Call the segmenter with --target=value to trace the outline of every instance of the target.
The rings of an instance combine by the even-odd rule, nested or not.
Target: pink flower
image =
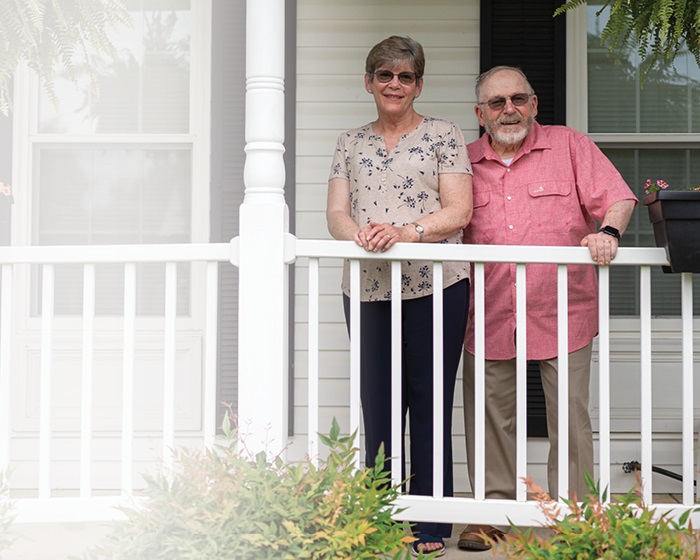
[[[645,193],[647,195],[655,192],[669,188],[669,185],[664,180],[660,179],[653,183],[651,179],[647,179],[644,185]]]

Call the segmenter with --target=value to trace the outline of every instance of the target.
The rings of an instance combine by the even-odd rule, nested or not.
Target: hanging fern
[[[700,0],[606,0],[597,14],[599,15],[608,7],[610,11],[610,16],[601,36],[602,45],[607,45],[609,53],[614,54],[619,58],[632,43],[642,59],[642,78],[646,77],[650,70],[662,63],[673,60],[678,54],[686,49],[694,56],[696,61],[700,66]],[[570,0],[555,11],[555,16],[585,4],[587,0]]]
[[[71,77],[75,76],[75,62],[84,62],[90,69],[90,52],[114,56],[114,47],[108,37],[108,32],[131,23],[131,18],[123,0],[1,0],[0,5],[0,111],[6,115],[12,106],[11,95],[12,80],[18,64],[24,62],[39,75],[49,96],[55,101],[53,76],[57,65],[61,64]],[[81,59],[76,61],[76,52]]]

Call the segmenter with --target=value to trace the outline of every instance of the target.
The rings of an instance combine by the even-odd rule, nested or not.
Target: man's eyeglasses
[[[524,106],[534,94],[522,93],[518,93],[511,96],[501,97],[494,97],[485,102],[478,102],[477,105],[482,105],[486,104],[491,110],[502,110],[505,106],[508,98],[509,98],[514,106]]]
[[[380,70],[373,73],[379,83],[388,83],[392,81],[395,75],[399,78],[399,82],[405,85],[410,85],[414,83],[417,79],[416,73],[404,71],[404,72],[394,73],[390,71],[386,70]]]

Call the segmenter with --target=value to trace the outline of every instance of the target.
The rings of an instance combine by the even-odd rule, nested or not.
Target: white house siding
[[[327,180],[337,137],[342,131],[359,126],[374,119],[376,115],[373,99],[363,88],[364,59],[372,45],[391,35],[409,35],[424,46],[426,58],[425,87],[415,106],[420,113],[458,122],[468,141],[478,138],[478,123],[473,111],[474,96],[473,87],[479,68],[479,2],[475,0],[441,0],[429,3],[417,0],[362,0],[355,2],[336,0],[299,0],[297,19],[296,235],[302,238],[329,238],[325,217]],[[349,342],[343,315],[340,287],[342,261],[321,262],[320,394],[321,404],[319,430],[327,432],[334,415],[346,430],[349,426]],[[307,302],[308,270],[304,262],[296,266],[294,443],[290,449],[292,456],[302,456],[306,450],[307,420]],[[458,487],[465,488],[466,474],[461,386],[457,386],[454,418],[454,434]]]

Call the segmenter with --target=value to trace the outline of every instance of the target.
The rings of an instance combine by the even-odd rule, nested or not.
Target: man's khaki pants
[[[516,490],[516,360],[503,361],[485,360],[485,493],[487,498],[515,499]],[[593,475],[593,448],[591,422],[588,410],[591,351],[593,343],[569,355],[569,497],[576,495],[579,500],[589,492],[585,483],[584,472]],[[557,359],[539,361],[543,388],[545,395],[550,450],[548,460],[548,482],[550,495],[556,499],[558,495],[558,420]],[[474,489],[474,356],[465,351],[463,388],[468,467],[470,482]]]

